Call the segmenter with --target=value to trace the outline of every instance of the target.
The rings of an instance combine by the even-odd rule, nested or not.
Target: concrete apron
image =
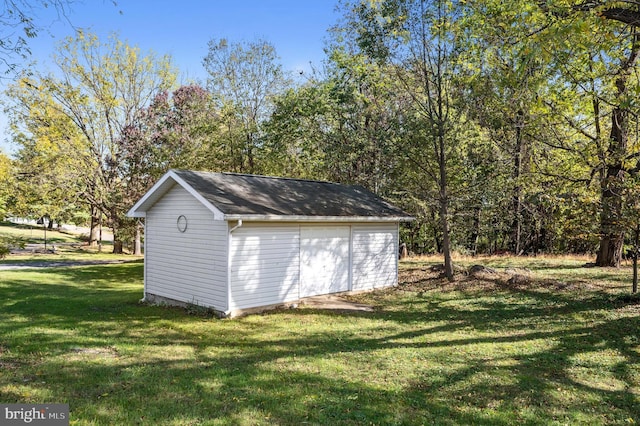
[[[354,311],[373,312],[374,310],[373,306],[351,302],[335,295],[320,295],[301,299],[300,304],[311,308],[320,309],[346,311]]]

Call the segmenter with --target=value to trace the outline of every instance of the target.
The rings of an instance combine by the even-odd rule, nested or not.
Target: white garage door
[[[300,297],[304,297],[345,291],[349,290],[349,254],[350,226],[301,226],[300,231]]]
[[[397,284],[397,277],[398,229],[396,224],[388,225],[359,225],[353,227],[353,262],[352,290],[367,290],[375,288],[391,286]]]

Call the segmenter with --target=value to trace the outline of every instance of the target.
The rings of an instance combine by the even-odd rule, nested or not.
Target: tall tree
[[[390,88],[393,83],[394,73],[376,64],[341,40],[336,40],[328,49],[329,56],[322,74],[316,73],[304,84],[287,92],[284,96],[278,97],[274,111],[266,126],[268,155],[272,157],[272,167],[285,173],[362,185],[380,195],[388,196],[392,193],[399,162],[393,152],[403,114],[407,103]]]
[[[325,166],[325,158],[328,135],[334,127],[330,117],[331,99],[326,82],[321,80],[313,80],[305,84],[288,90],[274,99],[274,111],[265,125],[266,136],[263,168],[266,173],[275,175],[311,179],[330,179]]]
[[[235,171],[253,173],[258,172],[257,153],[264,145],[264,136],[262,125],[272,112],[274,96],[284,92],[291,84],[291,80],[283,70],[274,46],[269,42],[262,40],[246,43],[231,43],[226,39],[212,39],[209,43],[209,51],[203,62],[209,75],[208,88],[216,100],[218,109],[226,120],[228,132],[226,133],[227,143],[233,149],[236,160]]]
[[[629,163],[637,163],[640,147],[630,140],[632,116],[637,115],[638,108],[634,100],[639,87],[637,80],[633,77],[637,67],[640,50],[640,37],[637,32],[640,25],[640,5],[636,2],[603,2],[597,1],[555,6],[551,8],[545,5],[541,6],[551,21],[550,28],[555,36],[567,38],[555,56],[558,62],[558,74],[563,76],[574,87],[576,92],[586,94],[591,103],[590,107],[593,124],[584,132],[584,126],[576,126],[582,116],[578,115],[565,121],[593,142],[598,160],[592,170],[592,175],[598,177],[600,189],[600,241],[596,262],[597,266],[619,266],[621,260],[626,226],[623,219],[625,182],[630,174],[636,174],[640,168]],[[602,121],[608,113],[608,135],[603,130]],[[573,28],[575,35],[567,37],[567,27]]]
[[[528,49],[535,51],[534,46],[516,42],[516,37],[504,28],[509,28],[510,14],[505,10],[496,15],[499,25],[479,13],[463,13],[463,17],[457,24],[456,32],[463,47],[460,60],[465,64],[462,72],[465,77],[464,94],[460,99],[461,106],[472,119],[477,121],[487,132],[499,154],[494,160],[499,159],[504,185],[502,189],[504,200],[496,200],[501,206],[498,229],[509,229],[505,239],[511,252],[519,254],[537,250],[533,245],[534,221],[532,212],[536,207],[527,201],[537,184],[535,173],[531,173],[533,144],[538,140],[536,129],[542,125],[537,110],[539,88],[546,83],[544,71],[537,56],[525,54]]]
[[[126,184],[122,187],[126,192],[126,203],[132,204],[143,195],[158,178],[172,168],[206,169],[220,171],[225,169],[224,148],[218,140],[218,115],[213,108],[210,93],[198,85],[188,85],[179,88],[171,93],[164,91],[156,95],[149,106],[139,111],[134,121],[125,127],[118,142],[118,150],[120,154],[120,160],[117,166],[118,177]]]
[[[544,66],[549,89],[539,91],[539,100],[542,107],[547,110],[547,120],[551,125],[544,129],[549,137],[545,137],[546,152],[561,151],[567,155],[567,163],[577,160],[583,167],[566,169],[577,174],[566,176],[570,181],[596,182],[600,194],[599,229],[599,247],[596,263],[601,266],[616,266],[620,264],[625,232],[623,213],[625,180],[637,172],[638,147],[631,139],[633,121],[638,109],[634,97],[639,84],[633,76],[636,71],[640,46],[637,29],[640,24],[640,10],[637,1],[615,2],[595,1],[591,2],[561,1],[548,2],[516,1],[504,2],[488,1],[472,5],[477,18],[490,20],[487,26],[498,28],[511,36],[512,42],[521,47],[521,56],[533,58]]]
[[[75,157],[78,161],[77,175],[81,182],[82,196],[91,207],[93,229],[103,214],[107,217],[109,226],[113,228],[115,242],[113,251],[120,252],[122,247],[119,232],[119,226],[124,213],[119,207],[121,192],[118,188],[122,181],[115,171],[120,160],[118,141],[124,128],[131,124],[139,110],[149,104],[155,94],[172,86],[176,80],[169,57],[157,58],[154,54],[141,55],[140,50],[112,37],[109,42],[103,43],[94,35],[80,31],[74,38],[68,38],[60,45],[54,58],[57,69],[56,74],[36,75],[13,89],[17,100],[17,107],[33,106],[41,103],[41,93],[47,93],[47,100],[56,112],[67,117],[82,137],[82,144]],[[19,108],[12,113],[21,114]]]
[[[79,199],[79,192],[77,172],[82,166],[82,160],[76,155],[83,145],[80,135],[70,119],[56,109],[48,93],[40,91],[38,101],[25,103],[11,111],[11,120],[10,124],[15,142],[21,147],[15,154],[16,193],[13,197],[12,207],[15,214],[25,217],[38,218],[46,215],[58,221],[77,222],[82,216],[82,203]],[[16,87],[9,89],[9,95],[15,94],[15,100],[26,100],[20,97],[21,92],[19,88],[31,83],[23,79]]]
[[[415,115],[413,137],[403,151],[406,157],[415,166],[422,178],[433,181],[437,188],[438,211],[442,236],[442,250],[444,257],[445,274],[449,280],[453,280],[453,268],[451,256],[450,223],[450,190],[448,166],[456,139],[454,123],[462,117],[454,106],[456,65],[456,40],[451,27],[457,18],[457,3],[441,0],[381,0],[370,2],[360,2],[354,5],[351,24],[357,29],[359,46],[375,60],[389,63],[395,67],[399,88],[412,99]]]
[[[4,219],[10,211],[10,199],[12,196],[12,188],[15,188],[15,176],[14,167],[11,159],[0,151],[0,220],[4,220]]]

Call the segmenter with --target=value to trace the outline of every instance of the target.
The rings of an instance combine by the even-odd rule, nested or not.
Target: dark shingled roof
[[[360,186],[350,186],[327,182],[262,176],[227,173],[215,173],[174,170],[175,173],[210,203],[227,215],[339,217],[370,217],[411,219],[408,214]]]

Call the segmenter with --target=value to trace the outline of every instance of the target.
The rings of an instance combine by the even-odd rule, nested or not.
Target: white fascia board
[[[251,221],[286,222],[372,222],[408,222],[416,219],[408,216],[386,217],[349,216],[320,216],[280,215],[254,215],[232,214],[224,215],[224,220],[230,221],[237,220]]]
[[[160,178],[160,180],[153,185],[151,189],[149,189],[139,201],[135,203],[133,207],[127,212],[127,217],[146,217],[146,212],[150,206],[146,204],[153,204],[166,192],[172,183],[167,181],[171,178],[171,172],[168,172]]]
[[[161,178],[127,213],[128,217],[146,217],[146,213],[150,207],[161,198],[170,188],[175,183],[179,184],[214,214],[214,219],[219,220],[224,220],[224,214],[181,178],[172,169],[164,175]]]

